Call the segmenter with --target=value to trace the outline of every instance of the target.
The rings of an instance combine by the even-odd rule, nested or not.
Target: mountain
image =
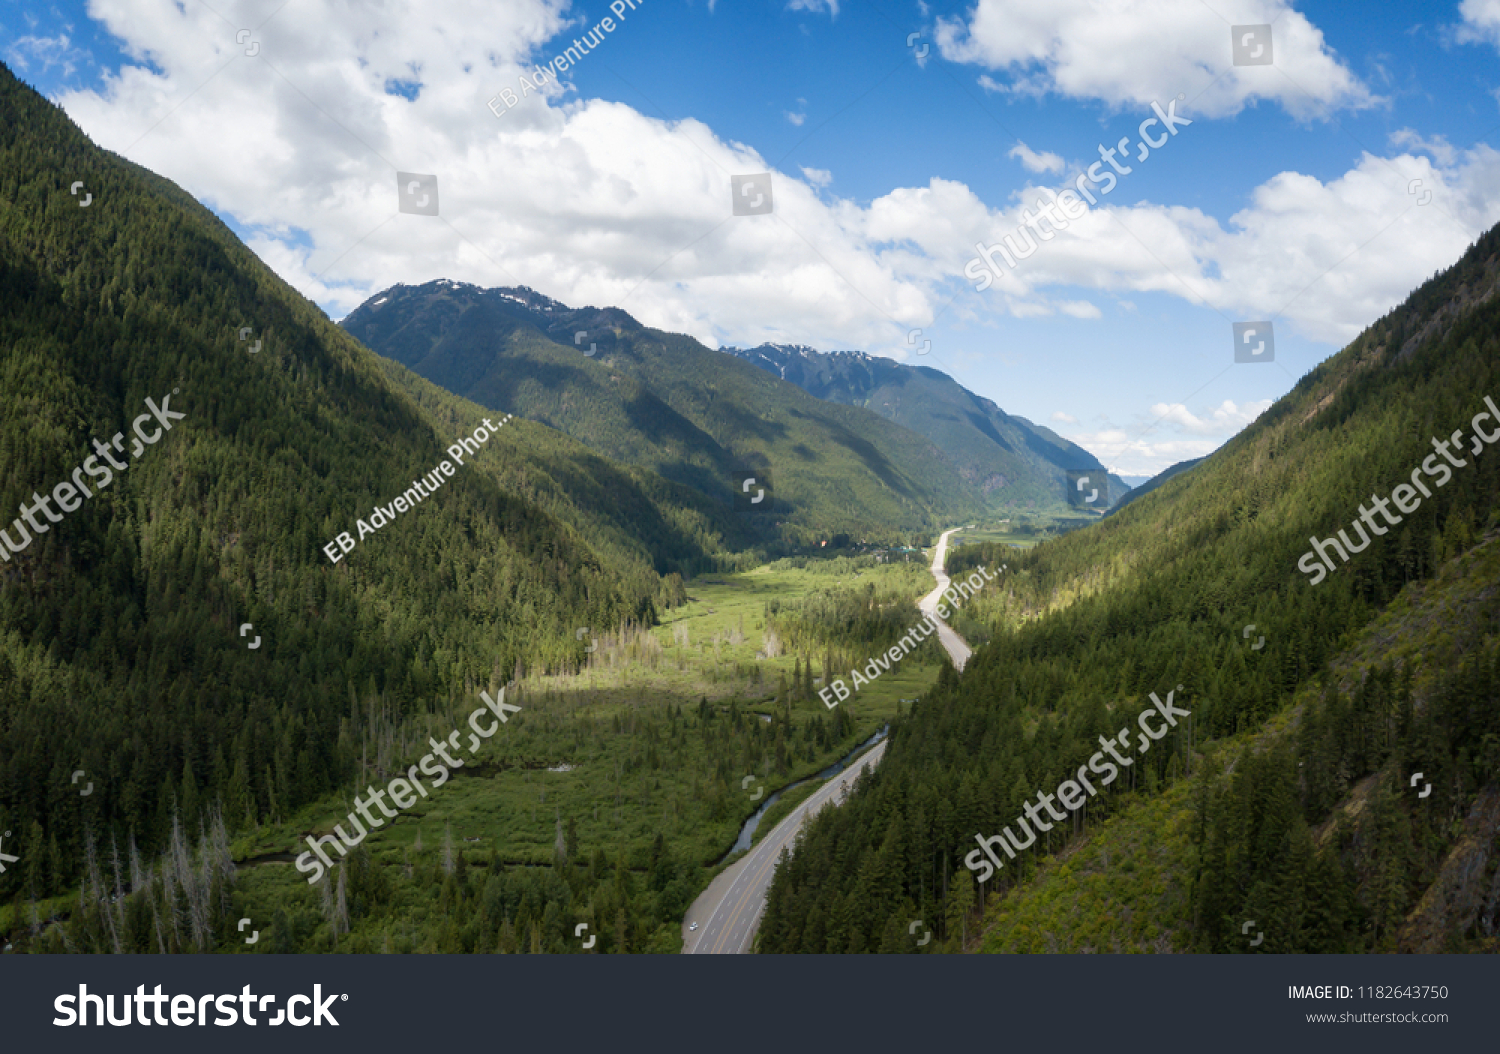
[[[857,351],[820,352],[806,346],[765,344],[749,349],[726,347],[719,350],[790,382],[819,399],[869,409],[926,437],[950,456],[964,479],[984,495],[991,509],[1001,512],[1062,511],[1068,509],[1068,471],[1103,468],[1095,456],[1046,428],[1002,411],[994,402],[968,391],[947,375],[930,367],[909,365]],[[1130,488],[1119,476],[1109,476],[1111,485],[1102,497],[1106,507]]]
[[[892,530],[928,529],[980,515],[1000,500],[999,476],[979,471],[970,453],[957,457],[943,445],[863,407],[830,402],[682,335],[650,329],[617,308],[570,308],[524,287],[491,289],[441,279],[416,287],[397,285],[366,301],[340,324],[368,346],[448,390],[486,406],[515,412],[558,428],[610,458],[642,466],[729,504],[747,469],[757,469],[757,487],[771,478],[776,514],[792,526],[783,535],[803,545],[836,530],[864,536],[889,536]],[[1053,451],[1040,434],[1018,442]]]
[[[1253,919],[1260,952],[1500,951],[1500,885],[1488,864],[1500,847],[1500,456],[1485,445],[1500,442],[1500,231],[1499,227],[1317,369],[1180,483],[1169,483],[1099,522],[1023,553],[983,542],[958,551],[953,574],[1005,561],[1004,581],[965,604],[966,617],[993,625],[992,639],[893,726],[884,760],[843,807],[820,814],[771,886],[760,939],[761,951],[915,951],[906,919],[941,920],[938,948],[998,951],[1250,951]]]
[[[1117,512],[1131,502],[1153,491],[1169,480],[1201,463],[1205,458],[1196,458],[1176,463],[1155,476],[1133,486],[1132,490],[1118,499],[1111,512]]]
[[[739,518],[694,490],[601,457],[556,431],[464,402],[369,352],[270,271],[210,212],[170,182],[93,145],[63,114],[0,66],[0,378],[0,501],[5,549],[0,564],[0,830],[13,831],[24,865],[0,873],[0,903],[77,891],[91,835],[154,852],[183,821],[191,835],[219,802],[231,830],[285,817],[337,789],[425,722],[507,679],[517,667],[558,668],[581,660],[577,629],[652,620],[665,573],[727,566],[751,537]],[[490,417],[498,429],[456,467],[449,448]],[[82,800],[68,781],[80,769],[92,788]],[[68,190],[79,179],[92,195],[86,208]]]
[[[554,426],[611,458],[650,469],[729,505],[747,472],[758,491],[770,479],[774,516],[793,525],[780,536],[806,545],[836,529],[867,536],[895,528],[924,529],[968,515],[982,506],[945,454],[934,445],[863,410],[823,403],[746,365],[732,363],[687,336],[651,330],[618,309],[570,308],[525,288],[489,289],[443,279],[415,287],[398,285],[373,297],[342,321],[342,326],[368,346],[451,392]]]

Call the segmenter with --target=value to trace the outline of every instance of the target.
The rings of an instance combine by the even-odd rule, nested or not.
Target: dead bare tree
[[[112,948],[115,954],[123,954],[123,948],[115,925],[114,914],[105,892],[99,872],[94,836],[91,829],[86,829],[85,834],[86,866],[86,875],[83,895],[80,906],[95,909],[102,917],[110,934]]]
[[[131,889],[136,890],[143,889],[148,881],[148,876],[142,867],[138,850],[132,829],[128,837],[128,851]]]
[[[334,928],[335,938],[341,933],[347,934],[350,930],[350,923],[347,903],[346,888],[347,868],[340,867],[336,894]]]

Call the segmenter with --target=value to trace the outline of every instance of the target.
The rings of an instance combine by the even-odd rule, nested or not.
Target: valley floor
[[[869,558],[781,562],[745,573],[710,575],[688,582],[686,604],[664,613],[658,626],[589,633],[593,647],[576,670],[529,675],[507,688],[507,700],[523,707],[473,762],[425,800],[370,835],[336,871],[348,873],[348,890],[311,888],[290,862],[312,836],[328,834],[350,809],[348,801],[327,802],[236,842],[235,857],[257,862],[238,873],[235,914],[284,931],[286,950],[393,951],[583,951],[575,926],[586,921],[597,950],[678,951],[691,901],[714,877],[757,797],[818,772],[866,739],[933,684],[941,663],[934,645],[913,654],[831,712],[816,696],[831,657],[835,676],[867,658],[873,645],[829,633],[851,609],[907,628],[920,617],[915,601],[932,581],[923,562],[880,564]],[[410,762],[400,742],[371,762],[370,783]],[[806,801],[755,848],[756,854],[799,822]],[[459,725],[446,716],[431,723],[436,737]],[[879,746],[859,760],[860,768],[879,759]],[[819,805],[835,790],[827,786],[813,795]]]
[[[782,852],[791,850],[804,824],[830,803],[836,805],[859,775],[880,762],[887,744],[881,741],[789,814],[748,854],[721,872],[690,908],[682,924],[685,953],[727,954],[744,953],[752,948],[774,870]],[[937,623],[941,642],[960,671],[971,652],[964,640],[937,617],[935,610],[939,598],[950,583],[944,565],[951,536],[963,528],[954,528],[943,533],[934,549],[930,571],[938,584],[919,604],[922,612]]]

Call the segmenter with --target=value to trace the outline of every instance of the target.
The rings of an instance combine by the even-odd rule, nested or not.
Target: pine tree
[[[957,943],[955,950],[962,950],[968,942],[968,928],[969,916],[972,911],[975,898],[972,873],[965,867],[955,874],[948,899],[947,930],[950,942],[956,939]]]

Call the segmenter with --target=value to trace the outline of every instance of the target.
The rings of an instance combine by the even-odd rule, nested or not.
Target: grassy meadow
[[[549,676],[525,676],[508,686],[506,700],[522,707],[449,781],[364,839],[360,863],[383,874],[378,910],[370,910],[337,945],[344,950],[437,950],[431,930],[445,921],[433,888],[455,869],[556,868],[599,870],[600,862],[641,875],[653,869],[663,846],[676,865],[677,885],[669,900],[681,908],[710,880],[759,800],[750,798],[759,785],[769,794],[836,761],[930,687],[940,670],[934,648],[916,653],[830,711],[817,697],[829,655],[837,677],[869,658],[876,646],[850,638],[849,609],[904,627],[919,619],[914,602],[933,585],[924,560],[881,565],[870,558],[788,559],[744,573],[711,574],[686,583],[687,600],[650,627],[593,628],[580,642],[577,668]],[[241,866],[234,895],[238,914],[265,922],[279,911],[301,914],[299,945],[333,947],[321,892],[291,865],[309,833],[328,834],[353,808],[351,800],[327,800],[233,844]],[[428,750],[424,742],[372,750],[366,783],[381,787]],[[440,738],[463,725],[472,706],[432,720],[428,734]],[[756,832],[762,837],[814,786],[794,792]],[[652,950],[670,950],[661,927]]]

